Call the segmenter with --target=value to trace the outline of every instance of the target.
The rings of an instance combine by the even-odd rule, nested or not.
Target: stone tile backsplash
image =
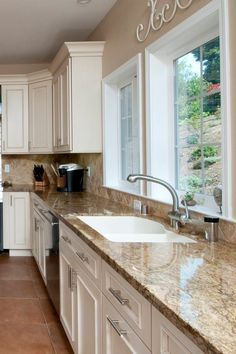
[[[142,203],[148,206],[148,213],[161,218],[168,219],[167,214],[170,209],[169,205],[162,203],[140,196],[135,196],[131,194],[104,187],[102,178],[103,174],[102,154],[60,154],[56,155],[2,155],[2,181],[9,180],[14,184],[33,184],[33,177],[32,172],[34,164],[43,164],[45,169],[46,170],[51,184],[56,184],[55,177],[51,168],[51,163],[67,163],[71,162],[78,163],[84,167],[90,166],[91,172],[91,178],[85,178],[85,186],[87,191],[130,207],[132,207],[134,199],[141,200]],[[220,220],[220,237],[226,241],[232,243],[236,243],[236,223],[224,220]],[[189,226],[184,228],[184,230],[192,233],[197,232],[204,232],[200,229],[196,230],[196,226],[193,227]],[[10,173],[8,174],[4,172],[4,164],[10,164]],[[194,213],[194,217],[200,218],[203,216],[198,213]]]

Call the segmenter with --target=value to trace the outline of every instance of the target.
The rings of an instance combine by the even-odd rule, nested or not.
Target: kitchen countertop
[[[58,193],[55,189],[51,188],[44,191],[35,191],[33,187],[22,187],[18,186],[4,189],[6,191],[34,191],[36,195],[45,202],[52,211],[106,261],[167,318],[186,335],[205,353],[213,353],[236,354],[236,246],[220,241],[214,244],[208,244],[204,239],[196,243],[183,244],[159,243],[135,243],[131,244],[114,243],[107,240],[76,217],[80,215],[133,215],[135,211],[125,206],[85,192],[79,193]]]

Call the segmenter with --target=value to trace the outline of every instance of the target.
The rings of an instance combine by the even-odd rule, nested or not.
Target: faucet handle
[[[185,210],[185,218],[188,219],[190,218],[190,215],[187,202],[186,199],[183,198],[181,201],[181,204],[184,206]]]

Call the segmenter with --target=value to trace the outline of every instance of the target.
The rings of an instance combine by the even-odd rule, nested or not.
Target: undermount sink
[[[78,220],[79,219],[101,234],[107,239],[113,242],[138,242],[142,243],[146,242],[161,243],[167,242],[172,243],[195,243],[196,241],[184,236],[175,233],[167,230],[165,228],[163,225],[155,221],[139,217],[131,216],[78,216]]]

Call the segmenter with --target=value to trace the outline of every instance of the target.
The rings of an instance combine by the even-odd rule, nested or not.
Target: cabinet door
[[[53,81],[53,150],[57,151],[59,149],[60,135],[60,129],[61,113],[60,94],[60,76],[56,76]]]
[[[39,225],[38,238],[39,238],[38,243],[38,265],[43,278],[46,283],[46,263],[45,244],[45,235],[47,235],[47,234],[46,230],[47,226],[44,220],[40,217]]]
[[[169,321],[156,309],[153,306],[152,311],[152,353],[155,354],[202,354],[204,353],[182,333]]]
[[[122,317],[119,313],[107,299],[103,295],[103,354],[149,354],[151,353],[133,330]]]
[[[71,150],[71,131],[70,133],[71,125],[71,81],[70,74],[71,76],[70,65],[70,60],[68,60],[68,63],[63,67],[60,77],[61,75],[61,110],[60,133],[60,150],[67,151]]]
[[[93,283],[86,275],[81,268],[77,268],[76,271],[77,301],[78,334],[78,354],[102,354],[102,347],[101,349],[102,341],[102,324],[101,320],[102,316],[102,294]]]
[[[9,223],[10,245],[10,249],[31,249],[30,228],[30,208],[29,193],[24,193],[16,192],[14,193],[9,193],[9,205],[10,203],[9,212],[9,218],[10,222]]]
[[[38,214],[34,209],[33,212],[33,217],[32,234],[32,252],[35,259],[38,264],[39,254],[39,236],[40,222],[40,218]]]
[[[29,85],[29,125],[30,129],[29,134],[29,148],[30,152],[52,152],[52,80],[42,81],[43,82],[34,83]]]
[[[61,243],[60,246],[60,315],[61,321],[66,333],[69,340],[76,353],[77,349],[77,333],[76,326],[77,328],[76,315],[77,311],[76,310],[77,306],[76,301],[77,296],[76,295],[76,287],[73,286],[73,270],[70,259],[70,256]]]
[[[2,153],[23,153],[28,152],[28,85],[2,85]]]
[[[71,63],[70,59],[64,63],[57,73],[53,81],[53,147],[55,151],[62,151],[64,152],[72,150],[71,141]]]

